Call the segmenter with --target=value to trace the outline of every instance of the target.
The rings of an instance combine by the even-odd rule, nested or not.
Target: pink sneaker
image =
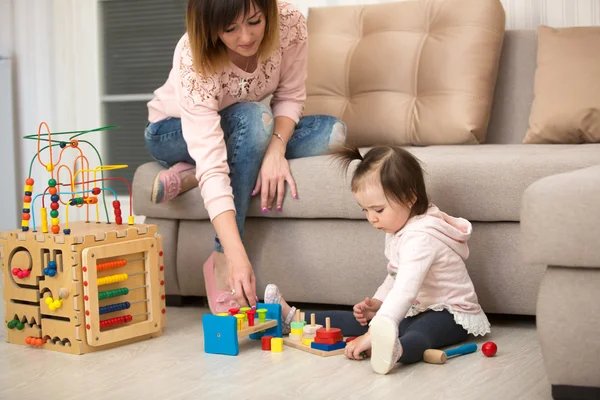
[[[210,310],[214,314],[226,312],[231,308],[239,308],[240,306],[235,299],[231,292],[218,290],[216,288],[214,276],[214,256],[216,252],[213,252],[204,265],[203,268],[205,283],[205,287]]]
[[[268,284],[265,290],[264,299],[264,304],[280,304],[282,299],[282,295],[278,287],[274,284]],[[289,334],[291,330],[290,325],[293,320],[297,308],[292,306],[287,316],[282,315],[282,334],[284,335]]]
[[[170,201],[179,195],[182,190],[182,184],[181,173],[190,169],[194,168],[194,166],[186,163],[180,162],[168,169],[161,171],[156,177],[153,184],[151,197],[151,201],[156,204]]]

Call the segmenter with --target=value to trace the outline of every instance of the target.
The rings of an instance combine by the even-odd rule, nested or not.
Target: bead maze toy
[[[41,123],[37,134],[24,137],[38,141],[37,154],[33,157],[24,189],[21,229],[0,233],[0,256],[2,260],[5,309],[5,322],[8,343],[37,346],[44,349],[76,354],[89,353],[159,336],[166,325],[162,237],[158,234],[156,225],[135,224],[130,201],[127,225],[123,225],[123,215],[116,192],[104,184],[111,181],[122,181],[127,185],[131,201],[131,186],[122,178],[104,178],[104,171],[124,168],[128,165],[103,165],[100,155],[90,142],[81,137],[87,134],[117,127],[106,127],[88,131],[51,133],[46,123]],[[34,181],[31,177],[36,158],[49,175],[49,179],[38,195],[34,195]],[[85,207],[85,221],[69,222],[69,209]],[[95,150],[100,165],[92,169],[83,149],[88,146]],[[77,152],[74,164],[75,175],[61,160],[66,151]],[[109,216],[105,194],[108,190],[112,195],[113,221]],[[64,206],[64,226],[62,230],[59,215],[60,205]],[[102,203],[107,221],[100,221],[100,207]],[[35,211],[39,199],[39,226],[36,226]],[[53,152],[54,147],[60,147],[60,152],[56,161]],[[95,209],[95,221],[90,219],[90,209]],[[46,151],[49,157],[47,164],[41,160]],[[69,136],[68,140],[54,140],[63,135]],[[45,205],[49,196],[50,213]],[[47,142],[47,146],[40,148],[42,142]],[[48,213],[51,217],[49,230]],[[44,127],[47,133],[41,134]]]
[[[268,304],[258,303],[256,308],[229,309],[229,313],[223,313],[215,315],[205,314],[202,319],[204,338],[204,349],[206,353],[236,356],[239,354],[239,339],[248,336],[252,339],[261,341],[262,349],[280,353],[283,349],[281,325],[281,306],[277,304]],[[257,313],[259,318],[258,322],[254,319]]]
[[[346,343],[343,339],[343,336],[340,329],[331,327],[331,321],[329,317],[326,318],[326,326],[319,325],[315,324],[315,314],[311,314],[311,324],[307,326],[303,313],[296,309],[295,321],[291,323],[291,331],[288,337],[282,339],[285,345],[319,356],[326,357],[344,354]]]

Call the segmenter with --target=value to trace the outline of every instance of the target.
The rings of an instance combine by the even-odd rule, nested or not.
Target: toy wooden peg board
[[[104,178],[103,171],[128,167],[101,165],[92,169],[82,147],[92,145],[87,141],[74,139],[86,134],[115,127],[107,127],[89,131],[50,133],[47,124],[41,123],[37,134],[24,137],[38,140],[38,151],[32,161],[24,191],[21,229],[0,233],[0,256],[2,260],[5,309],[5,324],[8,342],[75,354],[89,353],[159,336],[166,325],[162,237],[158,234],[156,225],[135,224],[130,202],[129,215],[125,226],[116,192],[104,184],[111,181],[122,181],[127,185],[131,201],[131,188],[123,178]],[[36,158],[49,174],[47,185],[42,185],[39,194],[34,195],[34,181],[30,177]],[[77,151],[80,168],[73,173],[61,160],[64,151]],[[69,222],[69,208],[85,208],[86,217],[84,221]],[[109,216],[105,196],[106,191],[112,193],[113,219]],[[107,220],[100,220],[100,204],[103,204]],[[52,136],[69,135],[69,139],[63,141],[52,139]],[[39,227],[35,223],[35,206],[39,206]],[[53,147],[61,148],[57,158],[53,151]],[[46,198],[50,198],[50,213],[46,207]],[[59,215],[62,206],[65,211],[61,222]],[[65,175],[69,178],[64,184],[60,178]],[[90,213],[95,211],[95,220],[90,220]],[[48,146],[40,148],[41,142],[47,142]],[[48,213],[52,219],[48,230]],[[41,134],[42,128],[47,128],[47,134]]]
[[[326,318],[326,327],[315,324],[315,314],[311,314],[311,324],[307,326],[303,313],[296,309],[295,321],[291,323],[291,332],[289,336],[283,339],[284,345],[316,355],[326,357],[344,354],[346,343],[344,340],[340,329],[331,327],[331,321],[329,317]]]

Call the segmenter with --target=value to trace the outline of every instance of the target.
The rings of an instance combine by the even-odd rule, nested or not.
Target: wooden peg
[[[305,312],[300,312],[300,318],[301,322],[304,322],[305,320]]]
[[[316,317],[314,313],[311,313],[311,326],[313,326],[313,328],[316,324]]]
[[[295,316],[295,322],[300,322],[300,310],[298,309],[296,309]]]
[[[326,331],[330,331],[330,317],[326,317]]]

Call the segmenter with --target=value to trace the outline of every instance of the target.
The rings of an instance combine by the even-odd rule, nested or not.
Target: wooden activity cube
[[[160,336],[166,324],[166,315],[162,240],[155,225],[122,225],[81,221],[71,223],[71,234],[12,231],[0,233],[5,309],[5,323],[8,343],[41,347],[45,349],[75,354],[84,354]]]

